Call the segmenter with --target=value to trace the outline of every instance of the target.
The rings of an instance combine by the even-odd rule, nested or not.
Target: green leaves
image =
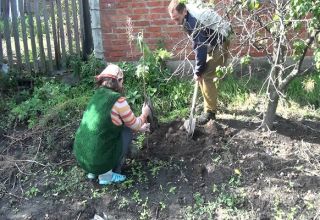
[[[320,70],[320,48],[317,48],[314,53],[314,59],[316,64],[315,64],[317,69]]]
[[[250,0],[249,3],[249,8],[250,10],[254,10],[259,9],[260,5],[259,1],[257,0]]]
[[[148,66],[144,64],[140,64],[137,66],[136,75],[138,78],[146,78],[149,72],[149,66]]]
[[[256,10],[260,8],[260,5],[259,0],[242,0],[242,7],[248,7],[248,9],[249,11]]]
[[[296,60],[300,58],[300,57],[303,53],[306,46],[306,45],[305,41],[299,39],[297,40],[293,43],[293,55],[295,60],[296,58]]]
[[[161,49],[156,50],[154,53],[155,56],[158,61],[165,61],[172,58],[173,54],[165,49],[161,48]]]
[[[216,75],[218,78],[222,78],[224,76],[232,73],[233,71],[233,67],[230,63],[228,66],[222,66],[224,67],[218,66],[216,69]]]
[[[246,55],[240,59],[240,64],[245,65],[246,65],[250,64],[251,60],[252,59],[250,55]]]
[[[188,2],[188,0],[179,0],[179,3],[187,4]]]

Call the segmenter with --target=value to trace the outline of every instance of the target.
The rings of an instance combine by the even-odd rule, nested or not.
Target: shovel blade
[[[196,119],[194,118],[190,118],[190,119],[185,121],[184,124],[184,128],[186,129],[188,137],[192,137],[193,136],[196,125]]]

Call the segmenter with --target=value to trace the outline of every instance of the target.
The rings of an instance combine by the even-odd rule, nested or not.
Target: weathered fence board
[[[66,65],[66,57],[65,40],[64,29],[62,15],[61,1],[59,0],[57,0],[58,19],[58,24],[59,28],[58,29],[60,33],[62,54],[61,63],[62,63],[62,67],[65,67]]]
[[[45,72],[46,70],[46,65],[44,49],[43,38],[41,22],[41,5],[38,0],[33,3],[35,4],[34,7],[35,11],[34,11],[36,19],[37,31],[38,40],[40,51],[40,67],[41,71]]]
[[[80,44],[79,37],[78,22],[77,11],[77,7],[76,0],[72,0],[72,9],[74,28],[75,41],[76,45],[76,51],[77,55],[80,55]]]
[[[45,31],[47,47],[48,61],[48,68],[49,72],[52,72],[53,68],[52,59],[52,53],[50,39],[50,32],[48,22],[47,7],[45,3],[43,7],[43,12],[45,27]]]
[[[68,37],[68,45],[69,53],[72,54],[73,54],[72,41],[72,32],[70,23],[69,6],[69,0],[65,0],[65,4],[66,18],[67,35]]]
[[[9,25],[9,14],[7,10],[5,10],[4,15],[4,32],[6,44],[6,48],[7,54],[8,62],[10,66],[13,66],[13,56],[11,44],[10,28]],[[8,8],[7,7],[6,3],[8,2],[6,1],[4,1],[4,9]]]
[[[0,31],[0,63],[8,63],[9,67],[13,69],[19,69],[37,73],[50,73],[57,69],[65,68],[69,56],[76,54],[83,57],[86,55],[82,50],[86,35],[84,25],[91,21],[83,19],[90,19],[82,17],[90,11],[82,5],[88,0],[1,0],[0,14],[0,18],[3,23],[3,27]]]
[[[11,5],[12,23],[12,30],[14,38],[15,46],[16,58],[17,62],[17,66],[19,70],[22,68],[21,51],[20,46],[20,42],[18,30],[17,13],[17,5],[15,0],[10,0]]]
[[[84,29],[84,15],[83,8],[83,4],[80,4],[79,6],[80,22],[80,28],[81,34],[80,32],[82,46],[84,42],[84,32],[85,34]]]
[[[3,55],[3,50],[2,43],[3,45],[2,39],[4,35],[3,34],[3,30],[1,27],[0,32],[0,63],[3,63],[4,60]],[[4,1],[0,1],[1,7],[2,9],[4,6]],[[3,13],[0,14],[0,19],[3,20]]]
[[[56,68],[58,69],[60,65],[60,57],[61,55],[60,51],[60,47],[58,43],[56,22],[55,15],[55,8],[53,0],[52,2],[51,0],[50,5],[51,18],[52,30],[54,44],[55,58]]]
[[[26,67],[28,72],[31,72],[31,68],[29,54],[28,42],[26,26],[25,21],[26,23],[25,16],[23,6],[23,0],[19,0],[19,9],[21,17],[20,17],[22,33],[23,42],[24,48],[24,52]]]
[[[29,24],[30,36],[32,52],[33,58],[34,70],[37,74],[39,72],[38,61],[36,45],[35,39],[34,26],[33,16],[31,10],[31,3],[29,0],[27,5],[28,11],[28,18]]]
[[[0,63],[3,63],[3,52],[2,43],[2,39],[3,33],[1,29],[0,34]]]

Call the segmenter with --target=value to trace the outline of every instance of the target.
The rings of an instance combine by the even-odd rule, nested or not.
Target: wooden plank
[[[43,9],[43,13],[45,25],[46,38],[47,48],[48,64],[48,69],[50,73],[53,71],[52,56],[51,44],[50,39],[50,32],[48,23],[48,19],[47,8],[46,4],[44,4]]]
[[[34,70],[37,74],[39,71],[39,69],[37,55],[37,49],[36,45],[35,40],[34,22],[31,8],[31,2],[29,1],[27,1],[28,14],[28,18],[30,33],[31,46],[32,50],[33,60]]]
[[[3,34],[3,28],[1,28],[0,33],[0,63],[4,63],[3,54],[2,42]],[[0,1],[0,8],[3,9],[4,3],[4,1]],[[1,11],[0,18],[2,22],[3,20],[3,16],[4,18],[2,11],[3,10],[0,10]]]
[[[3,58],[3,54],[2,41],[2,36],[3,34],[1,30],[0,33],[0,64],[4,62]]]
[[[61,57],[60,48],[57,35],[57,29],[56,24],[55,13],[54,9],[55,9],[54,5],[54,1],[50,1],[50,10],[51,14],[52,30],[53,39],[54,43],[55,55],[56,68],[59,69],[60,65],[60,59]]]
[[[85,41],[85,37],[84,30],[85,30],[84,25],[84,17],[83,4],[83,0],[79,0],[79,5],[80,21],[80,28],[81,34],[80,32],[81,40],[81,44],[83,50],[83,45]],[[83,54],[82,52],[82,57],[85,57],[85,52],[83,51],[82,50]]]
[[[78,22],[77,11],[77,7],[76,0],[72,0],[72,8],[74,28],[75,41],[76,45],[76,51],[77,55],[80,55],[80,48],[79,35]]]
[[[72,42],[71,27],[70,22],[69,7],[69,0],[65,0],[65,5],[66,19],[66,23],[67,31],[68,41],[69,53],[72,54],[73,54]]]
[[[4,63],[3,51],[3,47],[2,46],[3,40],[2,40],[4,36],[3,29],[4,28],[1,28],[0,35],[0,63]],[[4,1],[0,1],[1,14],[0,15],[1,15],[0,18],[2,22],[4,18],[3,14],[5,13],[3,13],[4,11]]]
[[[4,17],[4,32],[6,44],[7,55],[8,59],[9,67],[13,67],[13,57],[11,45],[11,41],[10,30],[8,18],[9,18],[9,14],[7,10],[5,9],[9,6],[7,6],[7,1],[4,1],[4,8],[5,12]]]
[[[44,72],[46,72],[45,56],[43,40],[43,36],[41,22],[41,5],[39,4],[39,0],[35,0],[34,3],[34,7],[35,11],[34,11],[36,19],[37,31],[38,40],[40,51],[40,70]]]
[[[29,56],[29,52],[28,43],[26,27],[25,20],[25,14],[23,6],[23,0],[19,0],[19,6],[20,16],[21,24],[22,34],[24,49],[24,53],[25,57],[26,67],[28,72],[31,72],[31,68]]]
[[[61,41],[62,57],[62,67],[65,68],[66,66],[66,58],[65,41],[64,34],[63,21],[61,5],[61,0],[57,0],[56,2],[57,2],[58,17],[58,21]]]
[[[10,0],[11,5],[12,23],[12,27],[14,39],[15,45],[15,51],[17,62],[17,68],[20,70],[22,67],[21,50],[20,46],[20,42],[18,30],[17,13],[17,5],[15,0]]]

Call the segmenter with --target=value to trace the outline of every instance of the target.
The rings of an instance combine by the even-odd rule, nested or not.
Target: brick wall
[[[181,53],[181,47],[185,45],[186,40],[182,42],[180,47],[176,44],[186,38],[186,36],[179,26],[175,25],[170,19],[167,9],[170,0],[100,0],[101,22],[104,50],[104,56],[107,62],[121,61],[138,60],[141,55],[137,49],[136,43],[132,43],[131,48],[128,40],[127,27],[127,19],[131,17],[133,29],[133,34],[135,35],[143,30],[145,40],[152,49],[156,48],[160,44],[165,46],[165,48],[177,55],[176,59],[179,59],[179,50]],[[234,54],[241,49],[242,52],[247,52],[249,48],[245,48],[237,42],[237,37],[235,37],[231,43],[231,48]],[[253,56],[264,56],[265,54],[251,48],[249,53]],[[241,28],[234,27],[236,32],[241,32]],[[181,58],[184,58],[185,54],[181,54]],[[221,0],[225,2],[229,0]],[[189,53],[191,46],[189,46]],[[176,50],[172,49],[176,47]]]
[[[167,10],[167,6],[170,1],[162,0],[113,0],[101,0],[100,3],[102,32],[105,54],[105,60],[111,61],[137,60],[141,55],[138,51],[134,42],[132,45],[132,51],[128,40],[127,27],[127,20],[129,16],[132,20],[133,30],[133,34],[143,31],[145,40],[151,48],[155,48],[160,44],[164,44],[170,51],[176,43],[184,36],[183,32],[178,30],[179,28],[170,19]]]

